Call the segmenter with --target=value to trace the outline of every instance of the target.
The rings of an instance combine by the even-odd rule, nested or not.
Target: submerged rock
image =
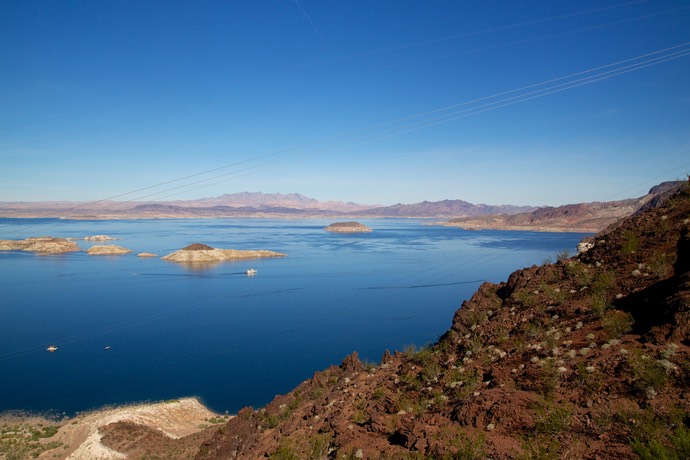
[[[332,224],[324,229],[331,232],[340,233],[350,233],[367,232],[371,232],[372,229],[358,222],[337,222]]]

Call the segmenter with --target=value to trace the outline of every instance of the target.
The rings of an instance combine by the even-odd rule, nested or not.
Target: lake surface
[[[131,248],[135,253],[122,256],[89,256],[85,252],[43,256],[21,252],[0,252],[0,411],[16,409],[72,414],[104,405],[195,396],[215,411],[234,413],[246,405],[260,406],[355,351],[365,360],[378,363],[384,351],[431,343],[449,329],[454,311],[485,281],[502,282],[513,270],[539,263],[565,249],[572,253],[585,234],[500,231],[471,231],[426,225],[428,221],[404,219],[359,219],[375,231],[364,234],[332,234],[322,229],[333,221],[260,219],[77,221],[49,219],[0,219],[0,239],[21,239],[31,236],[83,237],[103,233],[120,239],[109,243]],[[146,250],[164,256],[196,241],[220,248],[272,250],[287,253],[289,257],[223,263],[200,269],[152,258],[138,258],[135,254]],[[259,270],[253,278],[243,274],[248,267]],[[45,350],[52,343],[60,348],[53,354]],[[84,249],[99,243],[77,242]]]

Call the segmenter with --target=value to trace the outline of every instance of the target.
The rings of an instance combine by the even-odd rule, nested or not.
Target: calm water
[[[385,349],[401,349],[410,344],[422,345],[434,341],[449,328],[454,312],[482,281],[503,281],[513,270],[542,261],[565,249],[572,253],[583,234],[549,234],[525,232],[471,231],[425,225],[424,221],[397,219],[359,220],[374,229],[373,233],[342,235],[325,232],[326,220],[228,219],[216,220],[104,221],[18,220],[0,219],[0,239],[47,235],[73,238],[104,233],[121,239],[112,243],[134,250],[135,254],[122,256],[90,256],[83,252],[48,256],[19,252],[0,252],[0,411],[12,409],[72,413],[111,404],[196,396],[214,410],[234,412],[247,405],[261,405],[356,350],[363,359],[378,362]],[[217,264],[200,270],[160,260],[137,258],[136,252],[147,251],[165,255],[196,241],[222,248],[274,250],[287,253],[289,257]],[[244,275],[246,268],[257,268],[258,274],[251,278]],[[60,347],[56,354],[44,351],[50,343]],[[84,250],[95,243],[80,241]]]

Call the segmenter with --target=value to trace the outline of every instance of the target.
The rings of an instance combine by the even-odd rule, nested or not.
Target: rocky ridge
[[[372,458],[407,459],[442,458],[662,458],[687,458],[690,435],[690,271],[690,192],[687,185],[656,206],[636,214],[596,236],[592,248],[574,258],[561,254],[558,261],[517,271],[501,284],[485,283],[456,313],[450,330],[433,346],[384,354],[380,364],[362,364],[355,353],[339,365],[318,373],[286,395],[280,396],[260,411],[246,407],[200,447],[197,459],[246,458]]]
[[[621,219],[630,215],[681,186],[681,181],[663,183],[650,189],[648,194],[639,198],[616,201],[570,204],[558,207],[545,207],[525,212],[508,214],[504,213],[498,213],[456,218],[442,224],[446,226],[453,226],[471,230],[490,229],[537,231],[558,232],[598,232]]]
[[[263,409],[245,408],[235,418],[193,436],[175,440],[152,435],[152,430],[136,424],[116,423],[103,427],[101,443],[132,458],[183,459],[194,453],[196,459],[266,458],[287,459],[307,458],[424,459],[688,458],[690,454],[690,301],[690,188],[687,184],[589,239],[586,250],[574,257],[559,253],[557,261],[516,271],[502,284],[485,283],[455,314],[450,328],[434,345],[384,353],[380,363],[362,363],[355,352],[338,365],[317,373],[287,394],[278,396]],[[126,436],[134,436],[136,443],[121,443]]]

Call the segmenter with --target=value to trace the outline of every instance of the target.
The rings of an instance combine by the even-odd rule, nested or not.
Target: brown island
[[[184,263],[203,263],[262,258],[273,257],[283,257],[287,254],[266,250],[247,250],[225,249],[214,248],[204,244],[198,243],[194,243],[180,250],[165,256],[161,259],[175,262]]]

